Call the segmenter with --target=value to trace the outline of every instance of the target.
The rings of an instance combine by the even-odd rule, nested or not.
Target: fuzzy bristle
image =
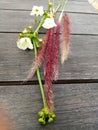
[[[48,107],[52,112],[54,107],[53,103],[53,99],[52,96],[53,98],[52,84],[52,62],[53,58],[52,60],[53,56],[53,53],[52,55],[53,50],[53,46],[54,34],[54,28],[50,28],[52,29],[49,29],[50,35],[49,34],[49,39],[47,45],[47,50],[46,59],[45,74],[45,90],[46,100]]]
[[[44,37],[43,43],[39,50],[38,51],[37,55],[36,56],[33,63],[32,62],[32,66],[28,76],[27,77],[25,81],[27,81],[31,79],[34,75],[36,70],[37,70],[38,66],[39,68],[41,64],[44,59],[46,50],[46,46],[48,39],[49,32],[47,32],[45,38]]]
[[[55,43],[54,48],[54,57],[53,61],[54,59],[53,64],[53,68],[54,80],[57,80],[58,78],[58,62],[59,52],[59,48],[60,34],[60,21],[58,21],[56,29]]]
[[[61,63],[63,64],[65,60],[67,60],[69,49],[69,40],[70,32],[69,23],[69,19],[67,15],[66,13],[63,18],[63,25],[62,36],[62,40],[60,48],[61,46]]]

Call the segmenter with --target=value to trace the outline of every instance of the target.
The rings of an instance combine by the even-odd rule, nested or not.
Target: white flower
[[[90,4],[94,2],[94,0],[88,0],[88,1]]]
[[[94,8],[98,10],[98,0],[88,0],[88,1]]]
[[[54,21],[54,20],[53,16],[52,18],[46,18],[42,26],[47,29],[49,29],[55,27],[56,25]]]
[[[17,41],[17,46],[19,49],[26,50],[27,48],[32,49],[33,49],[33,45],[30,39],[30,38],[25,37],[20,39]]]
[[[44,13],[43,6],[38,6],[40,7],[36,6],[33,6],[32,10],[30,15],[42,16]]]

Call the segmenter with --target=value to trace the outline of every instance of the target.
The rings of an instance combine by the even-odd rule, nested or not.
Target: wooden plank
[[[0,9],[9,9],[16,10],[14,9],[25,10],[31,10],[33,5],[42,5],[42,3],[45,9],[47,8],[47,4],[48,0],[43,2],[43,0],[29,0],[29,3],[28,0],[24,0],[24,2],[21,0],[0,0]],[[98,13],[92,6],[91,8],[91,5],[87,2],[89,1],[83,0],[76,1],[70,0],[67,5],[65,9],[66,11],[71,12],[75,12],[90,13]],[[59,1],[60,0],[55,0],[55,6],[57,6],[57,5]]]
[[[37,117],[38,119],[37,113],[42,107],[42,103],[39,88],[38,86],[8,86],[4,87],[0,86],[0,100],[2,103],[2,109],[5,109],[8,114],[9,112],[9,116],[15,128],[15,130],[25,130],[29,129],[40,130],[46,129],[48,130],[52,129],[63,130],[97,130],[98,128],[98,102],[98,84],[75,84],[69,85],[65,84],[67,85],[55,85],[53,86],[54,92],[55,98],[54,96],[55,104],[55,112],[57,116],[54,122],[54,123],[48,125],[44,127],[40,126],[37,122]]]
[[[11,10],[1,10],[0,13],[0,32],[19,32],[27,26],[32,25],[32,19],[33,19],[30,15],[29,13],[31,12],[27,11],[14,11],[14,12]],[[97,15],[93,15],[89,14],[88,15],[84,14],[70,13],[68,13],[70,20],[71,29],[71,33],[76,34],[98,34],[98,19]],[[43,30],[42,28],[41,32],[45,32],[44,28]]]
[[[98,36],[94,36],[88,35],[87,36],[83,35],[71,35],[71,41],[69,58],[63,66],[62,66],[59,61],[59,77],[60,81],[62,78],[63,80],[68,79],[98,79],[98,60],[97,62],[98,56]],[[34,58],[33,52],[31,51],[23,51],[17,48],[16,46],[16,42],[18,35],[19,34],[9,33],[0,33],[0,81],[20,81],[26,78]],[[33,79],[34,80],[36,79],[36,75]],[[43,37],[43,35],[40,35],[40,37]]]

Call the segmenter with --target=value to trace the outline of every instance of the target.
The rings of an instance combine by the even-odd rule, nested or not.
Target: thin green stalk
[[[59,10],[62,5],[61,1],[56,8],[55,11],[55,13]]]
[[[67,4],[68,0],[66,0],[64,3],[62,11],[59,17],[59,21],[61,21],[63,15],[64,9]]]
[[[39,23],[39,24],[32,35],[33,37],[32,41],[33,39],[34,51],[35,57],[37,53],[36,42],[36,38],[40,29],[41,28],[43,23],[44,23],[44,21],[47,17],[48,12],[50,11],[51,5],[49,5],[48,9],[44,14],[40,22]],[[46,100],[44,92],[43,85],[41,80],[40,71],[38,67],[36,71],[39,84],[42,97],[44,108],[48,107],[47,106]],[[62,4],[60,3],[59,3],[55,11],[56,13],[58,11]]]
[[[45,19],[46,19],[51,7],[51,5],[48,5],[48,9],[47,10],[44,14],[40,22],[39,23],[39,24],[34,32],[35,35],[37,35],[39,30],[42,26],[42,24],[43,24]]]
[[[35,35],[36,36],[37,35],[39,30],[42,26],[42,25],[44,22],[44,21],[47,17],[47,15],[50,10],[51,6],[49,6],[48,9],[43,16],[40,22],[39,23],[39,24],[34,32],[33,37]],[[62,4],[60,3],[59,3],[55,11],[55,13],[58,11]]]
[[[54,7],[54,0],[52,0],[53,5]]]
[[[46,101],[46,100],[43,87],[41,79],[40,72],[39,68],[38,67],[36,71],[39,84],[42,97],[44,108],[47,106]],[[35,57],[37,53],[37,49],[35,43],[37,41],[33,40],[34,50]]]
[[[42,26],[42,24],[43,24],[46,17],[46,15],[43,15],[43,16],[39,24],[34,32],[34,33],[36,36],[39,30]]]
[[[44,14],[40,22],[39,23],[39,24],[33,34],[33,40],[34,48],[34,53],[36,57],[37,52],[36,43],[36,39],[34,39],[34,37],[37,37],[39,30],[42,26],[42,24],[43,24],[45,19],[46,19],[48,13],[51,7],[52,6],[48,6],[48,9]],[[42,95],[43,105],[44,103],[44,108],[47,107],[46,100],[44,92],[42,83],[39,69],[38,67],[36,71],[39,83],[40,89]]]

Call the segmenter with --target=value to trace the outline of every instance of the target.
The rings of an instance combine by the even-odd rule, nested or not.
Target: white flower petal
[[[30,14],[31,15],[35,15],[35,12],[32,11]]]
[[[49,29],[55,27],[56,25],[53,18],[46,18],[42,26],[47,29]]]
[[[88,1],[94,8],[98,10],[98,0],[88,0]]]
[[[89,0],[87,1],[91,4],[93,1],[94,0]]]
[[[42,16],[44,13],[43,6],[33,6],[32,10],[30,14],[31,15]]]
[[[18,48],[24,50],[28,49],[27,48],[27,44],[23,44],[23,40],[21,38],[19,41],[18,39],[17,46]]]
[[[29,49],[33,49],[33,44],[32,43],[28,43],[28,47]]]
[[[31,41],[30,38],[25,37],[20,39],[17,41],[17,46],[19,49],[26,50],[27,48],[32,49],[33,49],[33,46]]]

